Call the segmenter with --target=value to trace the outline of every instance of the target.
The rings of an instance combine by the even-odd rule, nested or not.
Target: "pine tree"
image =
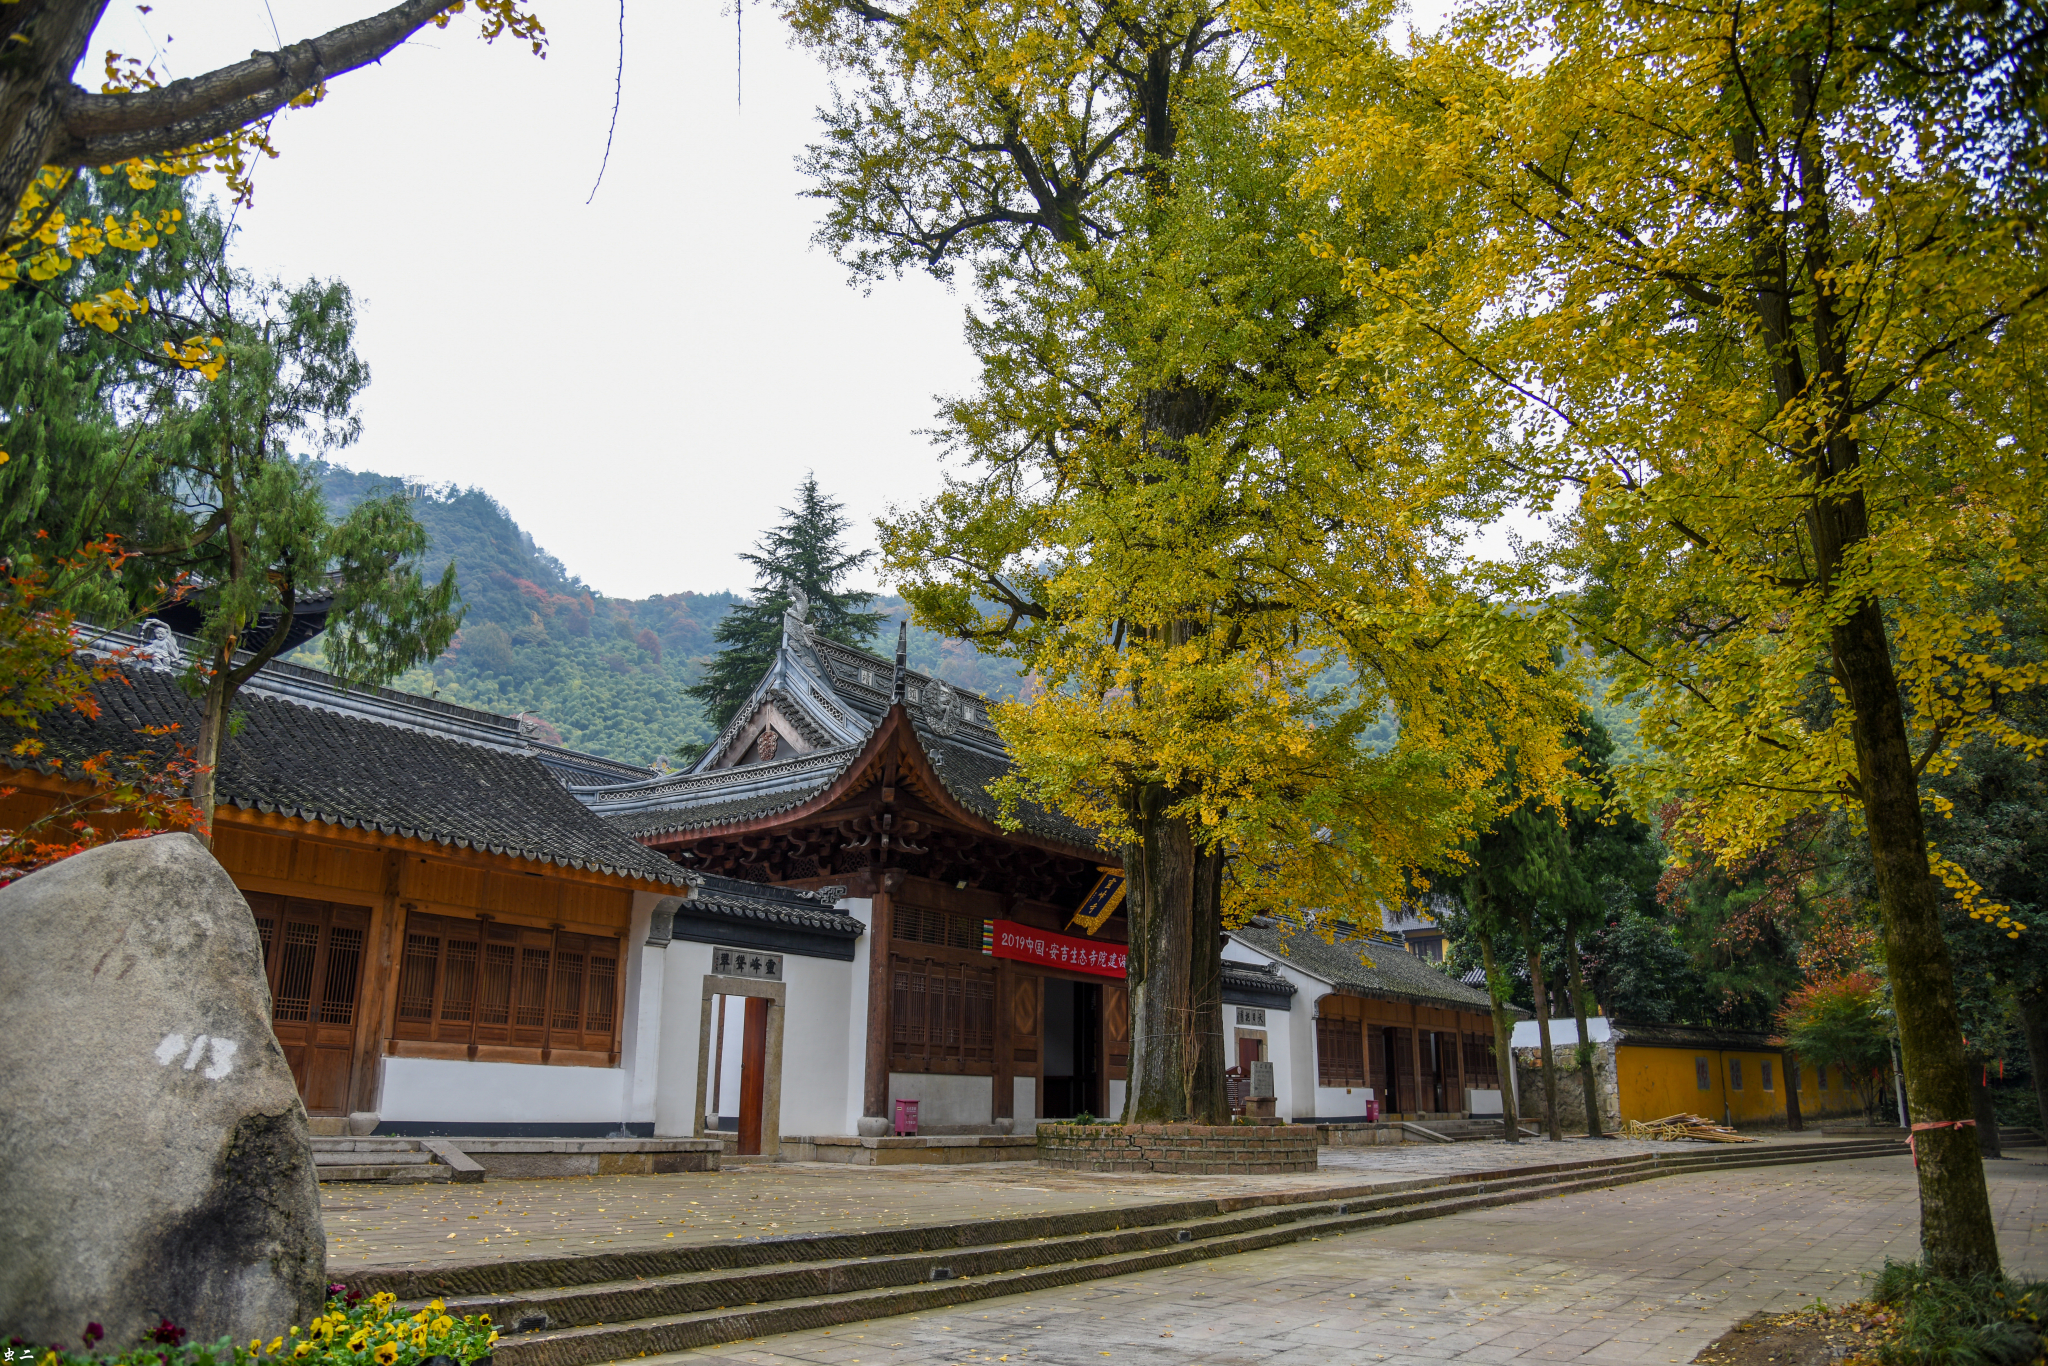
[[[713,635],[720,648],[708,664],[701,681],[686,691],[701,704],[714,730],[723,730],[769,667],[781,642],[783,614],[792,604],[789,588],[793,582],[810,600],[810,623],[822,636],[864,649],[886,614],[861,610],[875,598],[872,592],[835,590],[844,578],[872,558],[874,551],[848,552],[842,541],[850,522],[842,513],[843,504],[821,493],[814,474],[807,474],[796,493],[796,506],[781,509],[784,521],[762,535],[755,552],[741,556],[756,569],[757,585],[752,600],[735,605],[720,621]]]

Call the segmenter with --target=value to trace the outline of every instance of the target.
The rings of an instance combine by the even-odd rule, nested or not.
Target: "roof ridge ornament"
[[[891,706],[905,704],[907,681],[907,619],[899,624],[899,634],[896,648],[891,690]]]

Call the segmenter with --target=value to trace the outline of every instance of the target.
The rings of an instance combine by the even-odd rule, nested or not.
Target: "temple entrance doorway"
[[[1048,976],[1044,981],[1042,1104],[1044,1119],[1072,1118],[1084,1114],[1102,1117],[1106,1104],[1102,1086],[1102,988],[1100,984]]]
[[[273,1029],[293,1074],[306,1111],[317,1116],[346,1114],[356,1059],[357,1018],[370,913],[368,908],[245,892],[257,924],[272,1001]],[[434,983],[427,981],[426,996],[431,1004]]]
[[[722,1132],[734,1133],[738,1156],[774,1158],[780,1154],[780,1106],[786,988],[781,980],[760,980],[715,973],[703,977],[703,1000],[698,1047],[696,1138]],[[718,965],[763,972],[779,979],[781,955],[719,948]]]

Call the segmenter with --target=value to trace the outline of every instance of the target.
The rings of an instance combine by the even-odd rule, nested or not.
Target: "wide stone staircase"
[[[1852,1139],[1649,1153],[1304,1192],[1183,1201],[1131,1208],[910,1227],[885,1231],[774,1236],[709,1245],[413,1268],[370,1268],[347,1277],[350,1287],[365,1292],[388,1291],[411,1303],[445,1296],[452,1313],[488,1312],[505,1333],[494,1351],[494,1366],[580,1366],[954,1305],[1447,1215],[1685,1173],[1897,1155],[1905,1150],[1897,1139]]]

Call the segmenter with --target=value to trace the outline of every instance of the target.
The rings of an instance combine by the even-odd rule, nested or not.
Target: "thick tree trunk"
[[[1999,1137],[1995,1107],[1990,1089],[1984,1082],[1982,1064],[1972,1064],[1975,1069],[1970,1079],[1974,1114],[1977,1121],[1976,1132],[1980,1156],[1986,1159],[2001,1159],[2003,1155]]]
[[[23,0],[0,9],[0,42],[8,48],[5,60],[0,62],[0,203],[9,219],[62,135],[65,96],[73,89],[72,77],[107,6],[107,0]]]
[[[1131,1062],[1122,1122],[1129,1124],[1178,1122],[1188,1118],[1195,1058],[1188,1055],[1197,1015],[1189,981],[1196,950],[1192,935],[1200,858],[1189,823],[1163,815],[1173,796],[1161,787],[1144,787],[1133,796],[1131,818],[1138,837],[1123,853],[1128,886],[1129,946],[1127,980],[1131,1018]]]
[[[1999,1272],[2000,1261],[1979,1146],[1970,1130],[1952,1123],[1974,1117],[1950,955],[1942,930],[1937,889],[1929,865],[1916,776],[1883,618],[1877,602],[1866,601],[1832,633],[1836,671],[1853,710],[1859,784],[1883,923],[1883,948],[1893,993],[1911,1123],[1941,1125],[1916,1132],[1923,1249],[1928,1263],[1938,1274],[1958,1279]],[[1860,525],[1861,498],[1851,512]]]
[[[209,849],[213,847],[213,827],[216,804],[217,778],[220,756],[226,731],[231,699],[228,672],[225,661],[215,660],[213,673],[202,698],[202,714],[195,746],[195,756],[198,768],[192,782],[191,801],[198,818],[192,831]]]
[[[106,94],[79,88],[73,78],[108,0],[16,0],[0,10],[0,196],[10,214],[44,164],[72,167],[105,165],[200,144],[263,119],[328,80],[382,58],[444,10],[450,0],[409,0],[311,39],[146,91]]]
[[[1225,1072],[1228,1065],[1221,979],[1223,925],[1221,904],[1223,859],[1222,850],[1197,851],[1191,922],[1189,968],[1189,995],[1192,1003],[1191,1032],[1183,1053],[1191,1081],[1185,1114],[1190,1122],[1200,1124],[1229,1124],[1230,1114]]]
[[[1556,1070],[1550,1033],[1548,1007],[1540,960],[1540,946],[1535,933],[1532,917],[1524,912],[1521,920],[1538,1029],[1549,1138],[1553,1142],[1562,1142],[1561,1120],[1558,1110]]]
[[[1585,995],[1581,962],[1574,925],[1568,920],[1565,927],[1565,943],[1569,975],[1569,986],[1577,1032],[1578,1046],[1576,1051],[1582,1082],[1588,1135],[1595,1138],[1602,1136],[1596,1069],[1597,1050],[1589,1037],[1589,1025],[1585,1007]]]
[[[2040,1120],[2040,1133],[2048,1141],[2048,999],[2031,992],[2020,992],[2019,1004],[2028,1052],[2030,1069]]]
[[[1803,1119],[1799,1097],[1802,1078],[1802,1069],[1795,1054],[1787,1052],[1779,1054],[1786,1090],[1787,1132],[1799,1132],[1803,1130]]]
[[[1487,981],[1495,1039],[1496,1066],[1501,1086],[1505,1142],[1516,1143],[1520,1141],[1518,1103],[1514,1085],[1511,1047],[1512,1021],[1505,996],[1498,988],[1492,934],[1482,931],[1479,936],[1483,965]]]

